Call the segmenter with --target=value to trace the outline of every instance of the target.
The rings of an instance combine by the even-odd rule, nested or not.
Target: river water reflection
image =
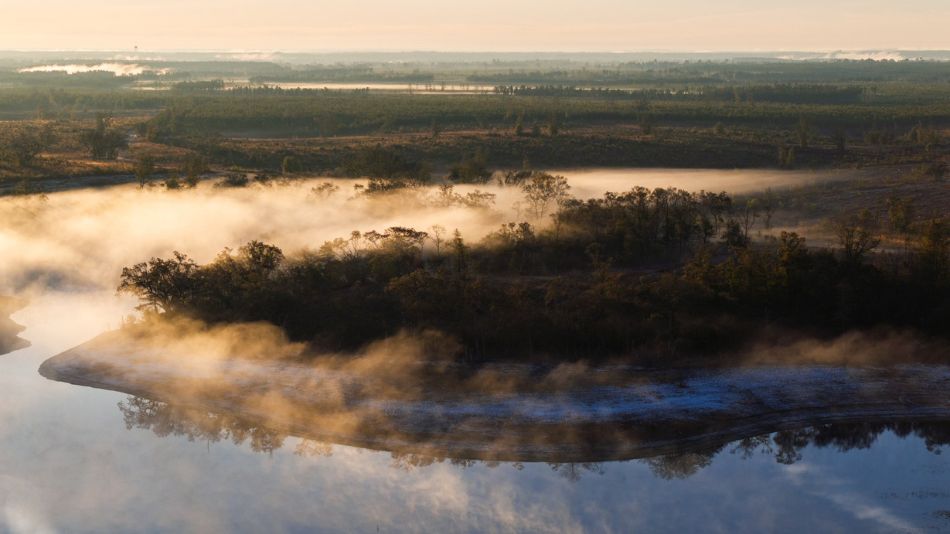
[[[15,315],[33,346],[0,357],[0,531],[21,532],[168,531],[346,532],[479,531],[567,532],[829,530],[908,532],[950,529],[950,461],[944,452],[950,442],[950,423],[860,424],[782,432],[707,449],[649,458],[599,463],[487,462],[370,450],[286,436],[233,419],[109,392],[43,380],[35,370],[46,357],[83,341],[91,329],[110,327],[95,312],[53,322],[40,320],[44,306],[40,302]]]

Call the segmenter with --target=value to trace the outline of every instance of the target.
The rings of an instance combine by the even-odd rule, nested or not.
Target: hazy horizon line
[[[414,53],[447,54],[646,54],[652,53],[665,54],[721,54],[736,53],[740,54],[761,53],[845,53],[870,52],[950,52],[950,45],[946,48],[902,48],[898,47],[826,48],[760,48],[738,49],[733,48],[713,49],[685,49],[667,48],[615,50],[580,49],[576,50],[500,49],[396,49],[368,48],[346,49],[291,49],[249,48],[98,48],[91,47],[63,48],[8,48],[0,47],[0,52],[116,52],[139,53],[157,52],[170,53],[256,53],[287,54],[328,54],[361,53],[410,54]]]

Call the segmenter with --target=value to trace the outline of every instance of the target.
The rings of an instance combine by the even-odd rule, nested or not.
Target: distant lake
[[[264,86],[289,90],[319,90],[342,91],[355,91],[366,90],[374,92],[407,93],[420,94],[493,94],[495,86],[482,84],[436,83],[381,83],[371,82],[365,83],[355,82],[351,83],[323,82],[267,82],[251,84],[245,81],[230,81],[226,83],[226,88],[255,87]],[[175,83],[153,82],[149,81],[135,85],[134,89],[143,90],[170,89]]]
[[[264,85],[285,89],[301,89],[318,90],[322,89],[335,90],[362,90],[400,92],[404,93],[409,92],[421,94],[438,94],[442,93],[461,94],[469,94],[492,93],[495,87],[491,85],[467,84],[417,83],[410,84],[405,83],[320,83],[268,82]]]

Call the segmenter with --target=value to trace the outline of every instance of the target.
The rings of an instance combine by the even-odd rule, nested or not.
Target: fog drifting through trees
[[[504,223],[526,221],[543,226],[550,221],[533,219],[522,204],[522,194],[518,186],[455,186],[455,192],[464,195],[477,189],[498,195],[487,209],[439,205],[437,186],[390,196],[368,198],[355,193],[353,185],[364,182],[353,180],[315,179],[268,187],[224,188],[203,184],[193,191],[167,191],[159,187],[141,190],[134,186],[55,193],[43,198],[36,196],[0,199],[0,253],[7,259],[0,268],[1,292],[44,291],[46,287],[114,289],[121,268],[153,256],[167,256],[174,250],[183,251],[200,263],[210,260],[224,247],[236,248],[251,240],[262,240],[290,251],[319,248],[326,240],[349,236],[352,231],[384,230],[395,225],[425,231],[438,224],[450,233],[457,228],[468,242],[476,242]],[[612,170],[592,172],[566,171],[573,195],[582,198],[598,197],[607,191],[622,192],[640,184],[647,187],[676,187],[692,190],[749,192],[749,186],[762,188],[811,183],[827,177],[818,174],[751,171],[726,171]],[[329,181],[340,189],[328,195],[312,190]]]

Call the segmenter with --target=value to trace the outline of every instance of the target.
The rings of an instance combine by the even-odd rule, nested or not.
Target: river
[[[26,307],[12,314],[30,345],[0,357],[0,532],[313,532],[451,532],[812,531],[918,532],[950,529],[950,457],[950,423],[875,422],[788,430],[699,450],[682,449],[659,457],[587,463],[492,462],[362,448],[308,440],[199,411],[182,409],[119,393],[49,381],[36,372],[43,360],[119,326],[135,304],[113,293],[121,266],[178,248],[205,260],[222,248],[260,237],[291,248],[341,235],[354,227],[364,230],[398,224],[449,224],[478,236],[506,217],[462,210],[441,210],[371,205],[316,200],[308,196],[309,186],[299,185],[259,190],[138,191],[131,187],[57,193],[38,204],[1,199],[4,221],[0,234],[3,292],[30,299]],[[645,182],[648,176],[607,179],[623,185]],[[577,190],[603,187],[573,177]]]

